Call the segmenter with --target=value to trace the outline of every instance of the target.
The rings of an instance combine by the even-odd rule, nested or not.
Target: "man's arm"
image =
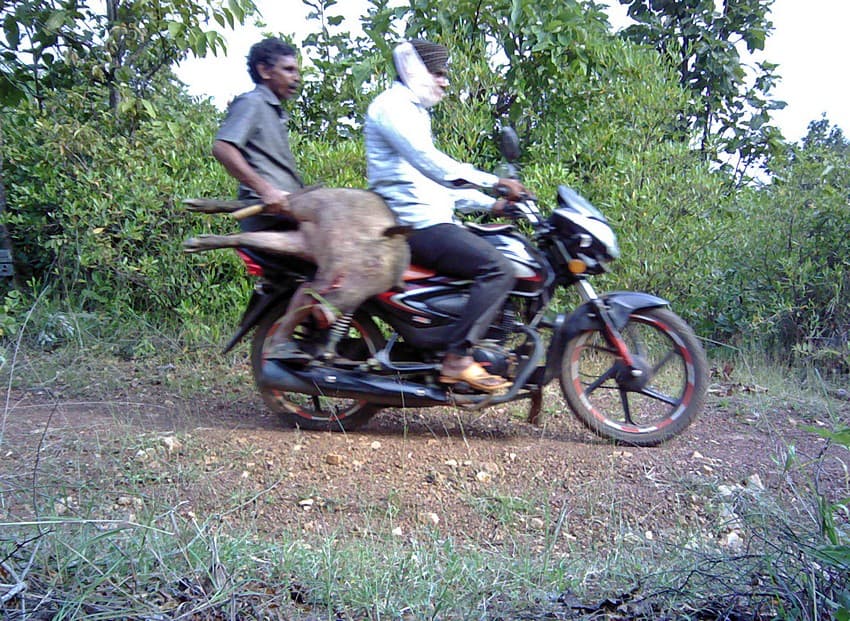
[[[459,162],[437,149],[433,142],[428,121],[424,120],[414,105],[406,101],[390,100],[370,112],[373,125],[383,138],[397,150],[406,161],[427,177],[449,188],[480,188],[490,190],[494,189],[510,200],[518,200],[526,190],[518,181],[499,178],[492,174],[479,170],[470,164]],[[461,200],[460,207],[462,211],[489,209],[493,206],[492,199],[478,192],[467,190],[465,194],[466,201]]]
[[[238,148],[233,144],[223,140],[215,140],[212,150],[212,155],[219,161],[229,174],[243,184],[253,189],[263,202],[264,210],[269,213],[285,213],[287,206],[286,192],[275,187],[262,177],[251,167]]]
[[[488,188],[497,183],[497,177],[476,169],[472,165],[460,162],[437,149],[433,142],[430,130],[430,124],[425,114],[412,103],[399,97],[390,97],[381,101],[381,105],[370,110],[370,119],[375,130],[411,165],[428,178],[449,188],[469,187]]]

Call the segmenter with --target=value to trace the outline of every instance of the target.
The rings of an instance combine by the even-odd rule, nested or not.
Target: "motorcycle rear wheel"
[[[567,402],[582,423],[597,435],[635,446],[656,446],[679,434],[695,420],[703,407],[707,384],[707,365],[703,349],[692,329],[673,312],[662,308],[633,311],[621,333],[641,373],[638,377],[634,376],[600,331],[588,330],[576,336],[567,343],[562,361],[561,388]]]
[[[260,380],[263,366],[272,347],[290,335],[275,335],[276,330],[287,308],[287,302],[273,309],[257,326],[252,342],[252,366],[255,382],[266,406],[278,415],[285,425],[313,431],[352,431],[363,425],[382,408],[367,401],[292,393],[262,386]],[[384,338],[372,319],[366,314],[356,313],[347,334],[337,347],[337,351],[348,360],[364,362],[384,346]],[[325,331],[317,329],[313,320],[309,320],[297,327],[291,339],[303,343],[322,338]]]

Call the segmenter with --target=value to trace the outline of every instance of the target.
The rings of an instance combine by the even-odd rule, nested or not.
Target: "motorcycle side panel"
[[[512,295],[531,297],[538,295],[546,284],[545,268],[542,262],[532,253],[527,241],[522,238],[504,234],[483,234],[482,239],[495,246],[504,256],[510,260],[514,268],[516,276],[516,283]]]

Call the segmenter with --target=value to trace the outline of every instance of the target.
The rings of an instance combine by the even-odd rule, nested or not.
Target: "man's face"
[[[277,58],[273,65],[266,65],[262,63],[257,65],[257,70],[265,85],[269,87],[276,96],[281,100],[286,100],[290,99],[296,95],[300,84],[300,72],[297,60],[295,56],[282,56]]]
[[[449,84],[448,73],[448,69],[442,69],[435,72],[430,72],[434,80],[437,91],[438,91],[440,100],[445,97]]]

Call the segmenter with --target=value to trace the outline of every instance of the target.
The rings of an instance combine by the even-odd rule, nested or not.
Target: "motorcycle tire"
[[[267,353],[274,343],[280,343],[279,335],[272,341],[275,330],[287,308],[288,300],[273,309],[258,325],[253,336],[251,358],[255,382],[267,407],[278,415],[284,424],[306,430],[319,431],[353,431],[367,422],[381,407],[362,400],[317,396],[288,392],[261,386],[260,378]],[[365,361],[383,347],[385,340],[373,319],[366,313],[356,313],[347,334],[336,349],[348,359]],[[298,343],[314,339],[321,339],[326,331],[316,329],[313,319],[309,320],[297,328],[294,335],[280,335],[285,337],[289,336]]]
[[[640,373],[635,376],[607,341],[601,330],[584,331],[570,340],[566,345],[562,361],[560,382],[565,399],[573,411],[585,426],[598,435],[621,443],[645,447],[658,445],[681,433],[695,420],[703,408],[707,386],[707,364],[703,349],[692,329],[677,315],[663,307],[633,311],[621,333]]]

